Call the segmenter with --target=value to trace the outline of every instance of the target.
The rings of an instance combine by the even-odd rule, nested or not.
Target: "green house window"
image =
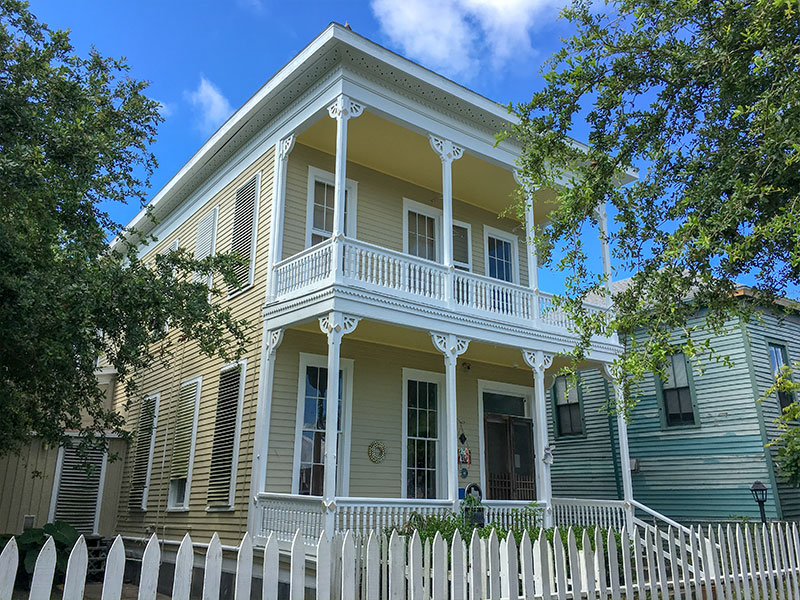
[[[695,419],[687,361],[685,355],[679,351],[669,357],[666,368],[667,378],[662,384],[662,391],[666,425],[670,426],[694,425]]]
[[[579,435],[583,434],[583,427],[579,391],[577,386],[569,386],[566,376],[560,376],[556,378],[554,386],[556,417],[556,422],[559,436]]]
[[[774,376],[776,380],[779,376],[782,369],[788,365],[787,353],[785,346],[774,344],[769,344],[769,349],[771,365]],[[792,404],[794,400],[792,392],[778,391],[777,393],[780,407],[782,411]]]

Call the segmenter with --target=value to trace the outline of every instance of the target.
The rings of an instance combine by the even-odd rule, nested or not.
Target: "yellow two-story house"
[[[523,222],[499,216],[513,201],[518,144],[511,138],[496,144],[495,135],[512,118],[505,108],[334,23],[264,85],[211,138],[149,204],[159,224],[143,212],[131,225],[159,239],[141,252],[148,256],[179,246],[201,257],[234,250],[250,262],[221,301],[253,325],[247,356],[235,364],[215,363],[171,331],[174,356],[168,368],[155,364],[138,382],[147,397],[130,410],[129,422],[137,437],[126,457],[117,529],[126,536],[141,537],[152,532],[176,541],[188,530],[197,541],[219,531],[224,543],[236,544],[247,531],[260,543],[269,532],[288,542],[299,528],[310,545],[324,532],[373,529],[404,522],[412,512],[427,514],[454,510],[468,487],[481,489],[491,520],[509,519],[510,511],[534,501],[542,508],[544,524],[590,521],[621,525],[633,516],[624,421],[617,422],[617,463],[622,464],[622,493],[614,500],[574,500],[553,498],[553,435],[585,439],[590,410],[582,408],[580,394],[552,378],[575,341],[566,317],[554,308],[552,296],[539,288],[532,226],[545,221],[558,198],[552,190],[530,191]],[[607,368],[620,349],[616,339],[594,339],[587,368]],[[608,249],[597,243],[608,270]],[[576,460],[592,461],[589,451]]]

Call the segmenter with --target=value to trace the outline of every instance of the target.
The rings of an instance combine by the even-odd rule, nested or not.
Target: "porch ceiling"
[[[350,120],[348,124],[348,160],[389,175],[429,189],[441,195],[442,185],[442,175],[441,162],[431,147],[427,137],[407,128],[387,120],[367,110],[359,117]],[[510,170],[495,165],[465,151],[464,156],[453,163],[453,194],[454,198],[499,214],[512,204],[516,183]],[[336,121],[325,115],[310,126],[298,136],[298,142],[330,154],[335,154]],[[537,193],[535,216],[537,222],[543,222],[554,207],[555,195],[550,189]]]

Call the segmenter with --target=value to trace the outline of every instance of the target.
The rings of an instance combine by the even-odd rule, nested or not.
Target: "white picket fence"
[[[439,535],[423,544],[416,532],[411,538],[393,533],[390,538],[373,532],[368,536],[338,535],[331,541],[321,536],[314,556],[307,556],[302,534],[296,534],[288,556],[280,556],[276,536],[270,535],[263,550],[259,549],[254,572],[254,547],[246,534],[239,547],[236,566],[234,599],[250,599],[254,576],[262,580],[262,599],[277,600],[279,572],[283,568],[281,597],[303,600],[307,586],[316,588],[309,595],[321,599],[462,600],[523,598],[527,599],[637,599],[800,600],[800,540],[796,524],[774,524],[769,527],[731,527],[684,531],[648,529],[616,532],[596,529],[593,540],[584,529],[579,543],[570,527],[565,545],[557,531],[551,544],[542,531],[534,541],[525,532],[518,546],[513,536],[500,540],[494,532],[484,540],[475,532],[467,542],[456,533],[450,545]],[[51,598],[56,558],[54,540],[49,539],[37,558],[29,599],[44,600]],[[87,567],[87,548],[82,537],[71,551],[62,598],[69,600],[83,599]],[[118,536],[109,550],[102,591],[102,600],[121,598],[126,549]],[[161,556],[159,541],[153,534],[141,557],[140,600],[155,600]],[[176,554],[172,599],[189,599],[194,555],[193,543],[187,533]],[[223,549],[216,533],[206,548],[202,599],[219,599]],[[0,600],[10,599],[19,561],[16,544],[12,538],[0,555]]]

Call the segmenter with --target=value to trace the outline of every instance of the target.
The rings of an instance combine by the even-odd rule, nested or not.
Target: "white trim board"
[[[342,374],[343,387],[342,392],[342,430],[339,436],[340,450],[338,458],[337,475],[337,496],[348,496],[350,481],[350,455],[351,439],[354,360],[340,357],[340,370]],[[297,402],[292,471],[292,494],[299,495],[299,478],[302,443],[301,437],[305,396],[305,387],[306,369],[310,366],[328,369],[327,356],[301,352],[299,356]]]

